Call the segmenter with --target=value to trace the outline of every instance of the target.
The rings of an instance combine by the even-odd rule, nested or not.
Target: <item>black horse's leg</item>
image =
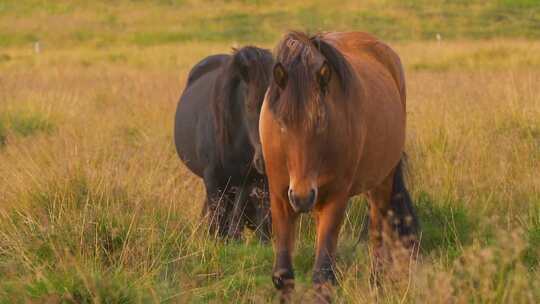
[[[254,231],[259,240],[264,243],[269,243],[271,235],[271,221],[270,208],[269,195],[264,181],[259,180],[252,185],[249,189],[248,202],[245,210],[243,214],[244,220],[246,227]]]
[[[238,240],[240,239],[244,228],[245,223],[244,216],[243,216],[247,206],[249,197],[249,192],[248,194],[249,187],[236,187],[236,193],[229,216],[228,234],[228,238]]]
[[[263,243],[269,243],[271,236],[271,217],[270,212],[269,203],[268,199],[250,196],[246,209],[244,213],[244,220],[246,223],[246,227],[254,231],[258,239]]]
[[[256,233],[260,241],[266,243],[270,241],[271,237],[272,226],[271,220],[270,205],[269,194],[264,184],[261,188],[257,188],[256,191],[258,192],[253,198],[253,204],[255,207],[256,231]]]
[[[257,228],[256,233],[260,241],[264,243],[269,243],[271,239],[271,232],[272,228],[270,208],[269,207],[269,202],[268,197],[259,202],[257,209]]]
[[[204,180],[207,196],[205,204],[203,208],[203,214],[208,222],[209,225],[208,230],[211,235],[224,238],[227,234],[227,219],[226,217],[227,209],[226,184],[223,185],[216,170],[212,168],[207,168],[204,173]]]

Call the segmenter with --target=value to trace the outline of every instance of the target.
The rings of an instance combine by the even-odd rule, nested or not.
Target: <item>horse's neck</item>
[[[230,115],[229,124],[226,126],[230,135],[230,144],[233,145],[238,141],[244,140],[243,137],[247,137],[247,131],[244,124],[244,109],[243,104],[245,93],[243,90],[240,79],[238,83],[232,87],[233,92],[215,92],[221,94],[226,94],[230,99],[228,103],[229,107],[224,109],[223,113],[219,113],[219,115]]]
[[[243,122],[243,118],[245,114],[244,112],[243,103],[245,97],[245,93],[242,88],[240,79],[233,89],[234,91],[228,96],[232,99],[229,104],[231,105],[229,109],[225,109],[227,110],[231,118],[230,123],[231,131],[235,132],[240,130],[244,128]]]

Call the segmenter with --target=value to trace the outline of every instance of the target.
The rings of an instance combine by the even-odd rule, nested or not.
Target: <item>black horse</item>
[[[245,226],[255,230],[261,240],[268,240],[270,235],[270,220],[268,199],[266,193],[266,186],[258,127],[260,111],[265,93],[268,86],[273,63],[272,54],[267,50],[248,46],[240,49],[234,49],[232,55],[219,54],[207,57],[200,62],[190,71],[186,86],[178,104],[175,120],[175,141],[177,152],[181,159],[192,172],[203,179],[206,189],[206,198],[203,209],[203,216],[209,220],[209,232],[224,238],[239,239]]]

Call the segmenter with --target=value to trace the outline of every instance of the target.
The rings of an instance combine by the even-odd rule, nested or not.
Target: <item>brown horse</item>
[[[407,248],[415,247],[417,224],[410,197],[404,184],[401,161],[404,149],[406,117],[406,96],[404,72],[398,56],[390,47],[369,34],[356,32],[319,34],[311,37],[302,33],[292,32],[287,34],[277,47],[272,81],[265,97],[260,118],[260,133],[266,170],[270,188],[272,224],[274,236],[275,263],[272,277],[275,287],[281,291],[282,300],[286,300],[294,287],[292,257],[295,235],[295,222],[299,213],[313,211],[317,224],[316,257],[312,279],[317,291],[327,290],[327,283],[335,283],[334,263],[338,236],[349,198],[360,193],[366,194],[370,204],[370,238],[375,258],[380,259],[389,252],[383,236],[399,237]]]

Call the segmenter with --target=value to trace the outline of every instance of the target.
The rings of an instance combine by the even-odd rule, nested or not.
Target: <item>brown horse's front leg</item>
[[[316,256],[312,279],[318,299],[324,303],[331,301],[330,290],[331,292],[331,285],[336,284],[335,265],[335,255],[339,233],[343,220],[347,204],[347,198],[329,201],[322,205],[316,211],[317,227]]]
[[[272,280],[276,289],[280,290],[281,302],[289,302],[294,288],[294,275],[292,263],[292,257],[295,238],[295,230],[297,215],[293,211],[288,202],[275,195],[271,195],[271,207],[272,225],[274,241],[274,248],[275,256],[274,267],[272,276]]]

